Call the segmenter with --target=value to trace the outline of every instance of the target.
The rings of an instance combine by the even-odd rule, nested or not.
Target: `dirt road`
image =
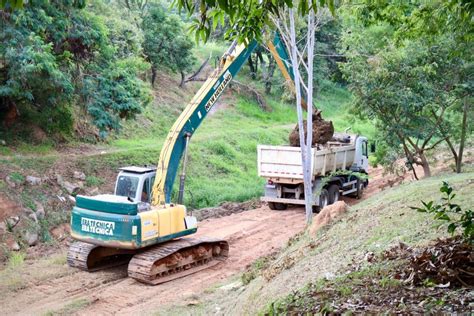
[[[36,277],[34,281],[29,281],[12,295],[0,295],[0,304],[4,315],[39,315],[51,312],[66,314],[76,313],[84,315],[141,314],[152,314],[157,312],[161,305],[181,302],[185,299],[197,295],[245,269],[250,264],[260,257],[274,252],[286,244],[289,238],[302,231],[305,225],[304,209],[300,208],[292,208],[286,211],[271,211],[267,206],[219,218],[213,218],[201,221],[197,236],[208,236],[226,239],[230,244],[230,256],[226,262],[184,278],[175,280],[158,286],[150,286],[139,283],[127,277],[126,266],[92,273],[74,270],[64,265],[40,266],[47,271],[40,271],[35,263],[31,263],[30,275],[44,274],[48,277]],[[364,194],[364,199],[379,192],[386,185],[381,169],[377,168],[372,171],[371,183]],[[344,198],[348,204],[354,204],[361,200]]]
[[[13,297],[2,295],[0,302],[2,309],[2,314],[38,315],[53,311],[74,312],[85,315],[138,314],[150,314],[156,312],[161,305],[180,301],[192,294],[198,294],[217,283],[221,282],[233,274],[243,271],[247,265],[251,263],[259,257],[273,252],[285,245],[289,238],[302,230],[305,225],[304,210],[297,208],[282,212],[272,211],[265,207],[252,210],[220,218],[210,219],[201,222],[198,235],[224,238],[230,242],[230,257],[226,262],[217,266],[181,279],[176,280],[157,286],[150,286],[141,284],[126,276],[126,267],[122,267],[94,273],[78,271],[55,278],[51,278],[38,282],[16,292]],[[35,273],[40,271],[31,271]]]

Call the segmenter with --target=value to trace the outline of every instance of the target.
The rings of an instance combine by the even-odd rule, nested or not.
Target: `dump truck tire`
[[[274,202],[269,202],[268,204],[270,209],[273,210],[286,210],[287,208],[287,204],[280,203]]]
[[[326,206],[330,204],[329,201],[329,194],[327,189],[322,189],[320,194],[319,205],[319,206],[321,210]]]
[[[328,191],[328,205],[330,205],[338,201],[339,201],[340,195],[339,187],[337,184],[333,184],[329,186]]]

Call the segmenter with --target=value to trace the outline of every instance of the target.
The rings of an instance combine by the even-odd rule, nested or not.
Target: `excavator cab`
[[[127,197],[130,202],[150,203],[151,199],[151,190],[156,174],[156,167],[144,167],[128,166],[130,167],[119,168],[120,172],[117,177],[115,189],[115,195]]]

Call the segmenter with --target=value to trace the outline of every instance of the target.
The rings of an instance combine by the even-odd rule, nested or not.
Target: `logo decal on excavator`
[[[232,75],[228,70],[223,76],[223,80],[221,84],[217,87],[214,93],[210,98],[208,102],[206,103],[205,108],[208,113],[217,100],[232,79]]]
[[[81,217],[81,230],[85,232],[88,232],[103,235],[113,236],[113,234],[115,227],[115,223],[113,222],[97,220],[83,217],[82,219]]]

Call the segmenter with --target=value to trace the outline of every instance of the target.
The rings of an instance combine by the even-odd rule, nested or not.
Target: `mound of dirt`
[[[348,208],[346,203],[343,201],[338,201],[331,205],[324,207],[320,213],[316,216],[314,218],[309,229],[310,235],[315,235],[318,230],[322,227],[327,225],[332,222],[346,212]]]
[[[312,146],[316,146],[318,144],[324,144],[331,140],[334,134],[334,129],[332,121],[327,121],[322,118],[320,112],[318,112],[312,115],[313,125]],[[289,137],[289,142],[291,146],[300,146],[299,128],[298,123],[290,134]],[[304,132],[306,135],[306,126],[307,122],[305,119],[303,123],[304,125]]]

